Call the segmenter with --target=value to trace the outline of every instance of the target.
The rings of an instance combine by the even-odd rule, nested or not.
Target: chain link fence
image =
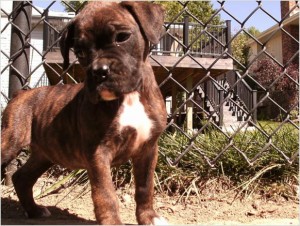
[[[282,17],[279,21],[265,9],[262,1],[257,1],[257,5],[243,21],[238,19],[226,9],[231,2],[219,1],[214,3],[215,11],[207,21],[203,21],[192,13],[189,7],[190,2],[176,2],[180,9],[170,20],[165,22],[166,33],[158,45],[152,46],[150,55],[152,66],[166,102],[168,114],[168,122],[166,133],[176,137],[184,138],[176,150],[176,156],[170,156],[161,149],[161,153],[171,165],[176,166],[187,154],[205,162],[207,166],[213,167],[224,158],[230,158],[231,154],[240,156],[240,161],[245,161],[251,166],[258,161],[265,161],[266,155],[272,161],[281,161],[285,164],[294,164],[298,162],[299,104],[298,96],[299,86],[299,21],[299,2],[292,1],[281,4]],[[29,89],[41,86],[81,82],[85,75],[74,56],[70,58],[71,64],[67,70],[63,72],[62,59],[59,50],[59,39],[64,26],[78,13],[85,3],[76,9],[67,2],[52,2],[44,9],[37,7],[29,1],[1,3],[1,113],[15,91],[21,89]],[[258,35],[245,28],[246,22],[257,15],[257,11],[272,20],[274,26]],[[51,10],[54,4],[62,4],[66,8],[65,12],[55,12]],[[240,25],[239,30],[233,32],[231,26],[233,22]],[[225,14],[232,19],[222,21],[221,13]],[[211,23],[216,16],[221,18],[218,24]],[[244,58],[239,58],[238,51],[245,51]],[[237,47],[237,43],[244,41],[241,45]]]

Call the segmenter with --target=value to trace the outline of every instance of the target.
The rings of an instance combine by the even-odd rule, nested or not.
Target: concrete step
[[[227,105],[225,103],[223,106],[223,121],[222,130],[225,132],[232,133],[239,129],[241,127],[243,126],[244,127],[241,130],[243,131],[247,129],[248,132],[248,130],[252,130],[256,127],[250,127],[248,124],[244,125],[244,126],[242,125],[245,124],[244,117],[240,116],[239,116],[241,121],[238,121],[238,117],[237,115],[233,115],[231,110],[229,106],[225,106]]]

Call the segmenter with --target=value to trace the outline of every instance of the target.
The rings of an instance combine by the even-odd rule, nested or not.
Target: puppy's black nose
[[[110,69],[108,65],[106,64],[96,64],[98,65],[93,66],[93,70],[92,72],[95,77],[97,77],[97,79],[101,81],[106,80],[110,73]]]

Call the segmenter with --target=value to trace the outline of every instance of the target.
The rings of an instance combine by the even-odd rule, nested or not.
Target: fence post
[[[193,132],[193,103],[190,101],[186,103],[186,129],[188,133],[192,134]],[[189,93],[188,97],[185,99],[190,98],[191,95],[193,95],[193,92],[192,94],[190,93],[193,87],[193,77],[190,75],[191,76],[187,77],[186,86]]]
[[[224,90],[220,89],[218,89],[219,96],[218,100],[219,98],[219,104],[218,102],[219,106],[219,126],[222,127],[223,125],[223,120],[224,116],[223,114],[223,110],[224,102],[223,104],[224,96]]]
[[[231,43],[229,43],[229,42],[231,38],[231,20],[226,20],[226,43],[228,48],[228,52],[231,56],[232,52]]]
[[[238,75],[236,71],[234,71],[234,77],[235,75],[233,83],[234,85],[238,80],[239,76],[238,78]],[[238,87],[240,83],[238,83],[234,88],[234,92],[237,96],[238,94]]]
[[[188,42],[189,36],[189,17],[190,16],[186,15],[184,17],[183,33],[183,43],[185,47],[184,49],[184,53],[186,53],[188,50],[189,40]]]
[[[49,13],[49,9],[48,8],[44,10],[44,16],[45,18],[43,24],[43,51],[46,51],[49,44],[49,34],[48,36],[49,32],[48,25],[49,24],[45,23],[49,21],[48,15]]]
[[[253,90],[252,96],[253,108],[255,108],[255,110],[253,112],[253,119],[254,123],[257,123],[257,90]]]
[[[30,33],[31,22],[32,8],[29,2],[23,1],[14,1],[13,4],[12,23],[16,26],[12,26],[11,33],[10,59],[12,62],[9,73],[9,87],[8,94],[10,99],[15,92],[23,87],[27,81],[29,73],[30,53],[30,47],[28,44],[30,40],[30,36],[29,31]]]

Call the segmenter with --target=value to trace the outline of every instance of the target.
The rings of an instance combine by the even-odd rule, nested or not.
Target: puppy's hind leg
[[[36,204],[33,198],[33,192],[32,190],[33,186],[39,177],[48,169],[54,164],[42,156],[33,151],[28,161],[14,174],[12,178],[15,189],[20,202],[25,210],[27,215],[29,218],[44,217],[51,215],[47,208],[40,206]]]
[[[20,152],[21,151],[21,147],[11,140],[13,134],[9,134],[8,130],[2,128],[1,137],[1,167],[2,169],[6,167]]]
[[[14,162],[12,162],[20,153],[22,149],[25,145],[21,145],[23,144],[18,139],[14,137],[14,134],[11,134],[8,129],[3,128],[1,134],[1,181],[5,180],[3,181],[7,185],[11,185],[12,183],[11,177],[14,172],[15,172],[17,168],[17,164]]]

